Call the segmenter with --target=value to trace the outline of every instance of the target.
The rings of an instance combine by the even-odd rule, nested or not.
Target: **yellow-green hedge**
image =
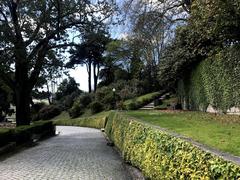
[[[151,179],[240,179],[240,167],[203,151],[189,143],[159,130],[137,121],[121,113],[117,112],[109,115],[105,129],[107,134],[121,152],[126,161],[139,168],[143,172],[145,176]]]
[[[83,118],[74,119],[62,120],[57,120],[52,122],[56,125],[71,126],[75,126],[86,127],[95,128],[99,129],[104,128],[107,119],[106,116],[95,116],[97,117]]]

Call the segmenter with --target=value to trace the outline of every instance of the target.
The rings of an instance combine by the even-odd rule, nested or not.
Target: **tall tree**
[[[67,46],[67,35],[70,28],[76,27],[81,30],[90,21],[94,21],[94,19],[98,19],[98,21],[102,21],[110,16],[113,10],[113,3],[111,0],[107,1],[98,1],[93,3],[87,0],[60,0],[6,0],[0,0],[0,42],[1,64],[2,69],[1,74],[2,80],[14,91],[16,98],[16,119],[17,125],[26,125],[30,123],[30,109],[29,105],[31,92],[36,83],[43,66],[45,57],[49,50]],[[15,76],[11,76],[12,72]]]
[[[103,63],[103,54],[106,48],[107,43],[110,41],[109,34],[101,27],[96,28],[98,29],[91,28],[86,32],[85,33],[82,38],[82,42],[76,49],[71,51],[72,57],[71,55],[71,59],[68,63],[67,62],[68,66],[73,66],[76,64],[82,64],[86,65],[88,73],[88,77],[89,91],[90,93],[92,90],[91,86],[92,72],[93,69],[94,90],[95,93],[95,90],[96,92],[99,75],[100,67]]]

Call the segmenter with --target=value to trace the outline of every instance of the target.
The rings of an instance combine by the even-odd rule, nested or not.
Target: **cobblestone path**
[[[100,131],[95,129],[76,127],[69,127],[59,126],[56,131],[60,131],[60,135],[41,142],[36,146],[15,154],[0,162],[0,180],[79,180],[77,179],[86,180],[126,180],[130,179],[125,169],[123,162],[117,153],[110,147],[106,145],[106,140]]]

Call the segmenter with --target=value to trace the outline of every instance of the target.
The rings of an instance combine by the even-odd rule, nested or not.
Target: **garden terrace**
[[[196,141],[225,152],[240,156],[240,130],[240,116],[226,115],[219,115],[200,112],[180,111],[182,112],[176,111],[130,111],[125,113],[128,115],[137,118],[139,121],[164,128],[167,130],[177,133],[190,138]]]

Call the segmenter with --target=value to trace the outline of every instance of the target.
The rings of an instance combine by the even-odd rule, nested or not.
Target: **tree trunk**
[[[94,92],[96,92],[97,88],[98,79],[99,75],[99,67],[100,69],[99,64],[94,63],[94,69],[93,67],[94,75]]]
[[[89,93],[93,92],[92,91],[91,84],[92,70],[92,64],[90,61],[87,66],[88,66],[88,79]]]
[[[28,73],[28,64],[25,59],[20,59],[16,62],[15,67],[15,86],[16,106],[16,122],[17,126],[25,125],[29,125],[30,123],[31,118],[30,111],[30,107],[31,91],[32,89],[29,82]]]
[[[94,63],[93,66],[93,71],[94,85],[94,92],[96,92],[97,83],[96,76],[96,63]]]
[[[16,88],[15,92],[16,96],[16,122],[17,126],[25,125],[29,125],[30,123],[31,118],[30,113],[30,103],[31,95],[30,97],[31,91],[27,89],[29,88],[23,87],[18,87],[20,88]]]
[[[52,104],[51,97],[51,95],[49,87],[48,82],[46,83],[47,89],[48,96],[47,94],[47,96],[49,104],[50,106]]]

